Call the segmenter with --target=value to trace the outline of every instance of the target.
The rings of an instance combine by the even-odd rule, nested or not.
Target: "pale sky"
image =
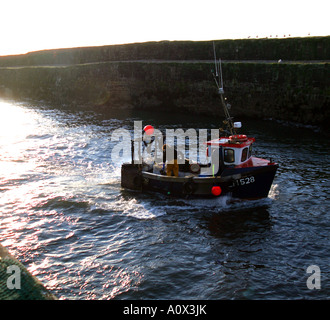
[[[10,0],[0,0],[0,55],[24,53],[37,50],[85,46],[94,46],[138,42],[168,40],[205,40],[265,37],[302,36],[319,36],[330,35],[329,9],[330,5],[328,0],[279,0],[275,1],[259,0],[161,0]]]

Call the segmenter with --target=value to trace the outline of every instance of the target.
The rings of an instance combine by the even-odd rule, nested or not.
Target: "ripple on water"
[[[134,119],[139,120],[139,114],[131,118],[68,110],[54,110],[49,108],[8,104],[0,106],[0,177],[0,241],[16,256],[49,288],[61,299],[315,299],[328,298],[330,290],[329,273],[329,244],[328,190],[329,160],[324,139],[306,134],[300,129],[290,129],[289,137],[281,125],[269,122],[256,122],[246,128],[257,136],[256,149],[258,156],[272,156],[280,165],[268,198],[249,202],[237,202],[229,197],[202,200],[169,198],[162,195],[141,194],[122,190],[120,186],[120,163],[111,162],[111,131],[121,127],[132,130]],[[319,265],[322,273],[322,290],[312,292],[306,288],[307,267],[313,264]],[[189,119],[191,127],[212,127],[213,122]],[[163,115],[159,121],[159,128],[165,129],[173,120]],[[149,115],[153,120],[157,126],[155,115]]]

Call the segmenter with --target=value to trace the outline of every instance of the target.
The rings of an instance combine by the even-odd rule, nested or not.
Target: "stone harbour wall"
[[[128,50],[127,46],[132,50],[132,45],[114,46],[113,50],[122,50],[121,61],[108,59],[108,61],[92,61],[86,58],[88,52],[103,52],[104,48],[86,48],[72,49],[71,60],[66,59],[63,64],[56,64],[56,54],[53,62],[51,59],[44,65],[34,57],[34,65],[13,63],[27,59],[28,55],[23,55],[17,61],[17,57],[0,57],[0,96],[15,99],[41,101],[57,106],[70,105],[78,108],[87,107],[103,110],[114,108],[145,110],[170,110],[179,114],[185,112],[214,116],[223,114],[211,70],[215,68],[212,60],[192,60],[191,47],[188,51],[189,60],[163,60],[155,59],[156,53],[149,52],[149,60],[145,54],[142,60],[131,61],[123,59],[123,53]],[[241,116],[276,119],[326,127],[329,120],[330,87],[329,82],[329,61],[272,61],[255,60],[251,61],[239,61],[229,60],[222,63],[225,94],[232,107],[231,112],[232,116]],[[156,44],[152,44],[135,44],[136,57],[142,58],[141,53],[146,47]],[[323,39],[315,50],[321,55],[326,51],[328,42]],[[33,53],[42,57],[50,52]],[[181,47],[177,56],[182,58],[183,49]],[[3,65],[11,59],[12,65]],[[212,43],[208,41],[208,45],[213,51]],[[76,59],[80,51],[80,62]],[[180,44],[174,42],[177,48]],[[59,49],[59,55],[64,53]],[[62,49],[67,53],[69,49]]]

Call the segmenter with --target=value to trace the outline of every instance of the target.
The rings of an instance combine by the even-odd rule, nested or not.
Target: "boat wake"
[[[212,198],[176,198],[157,193],[142,193],[135,191],[121,189],[120,184],[121,167],[112,165],[109,175],[102,185],[103,191],[103,199],[93,204],[92,208],[115,212],[130,217],[138,219],[153,219],[168,214],[188,214],[193,215],[194,213],[207,212],[218,213],[231,211],[235,212],[246,209],[268,205],[279,196],[278,184],[272,185],[268,198],[257,200],[244,200],[236,199],[229,195]]]
[[[273,199],[271,200],[276,200],[278,197],[280,192],[279,191],[279,185],[277,184],[273,184],[271,187],[270,191],[269,192],[268,198]]]
[[[154,206],[152,202],[142,202],[144,201],[139,202],[138,200],[134,199],[131,200],[127,202],[126,201],[125,209],[122,214],[139,219],[150,219],[158,217],[166,214],[166,207],[162,206]]]

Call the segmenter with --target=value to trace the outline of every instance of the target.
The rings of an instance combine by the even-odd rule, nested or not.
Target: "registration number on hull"
[[[243,178],[235,180],[234,179],[232,186],[230,187],[241,186],[251,184],[255,182],[255,178],[254,176],[250,176],[248,177]]]

